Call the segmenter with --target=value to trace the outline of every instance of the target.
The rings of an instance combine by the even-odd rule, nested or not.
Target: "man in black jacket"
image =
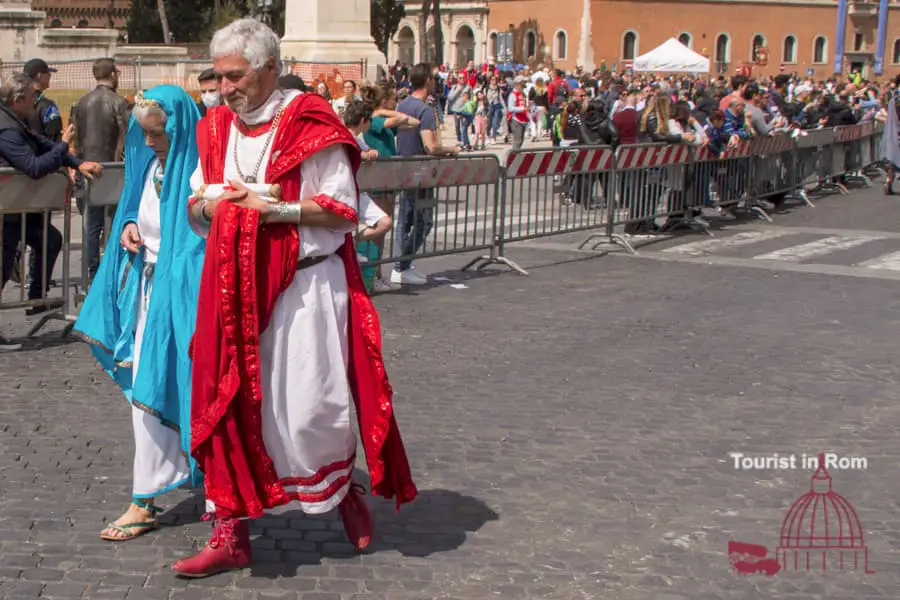
[[[118,85],[118,70],[113,59],[101,58],[94,62],[93,73],[97,85],[92,91],[78,100],[72,108],[69,122],[76,128],[72,142],[74,153],[78,158],[99,163],[122,161],[130,113],[127,101],[117,93]],[[85,220],[82,261],[87,265],[89,281],[93,279],[99,265],[101,236],[104,228],[107,206],[85,206],[85,187],[83,178],[79,176],[76,182],[76,199],[78,208]]]
[[[55,102],[43,94],[50,86],[51,76],[58,70],[50,67],[43,59],[31,59],[25,64],[23,71],[25,75],[33,79],[38,84],[38,95],[35,110],[27,121],[33,131],[45,137],[54,142],[60,142],[62,134],[62,121],[60,112]]]
[[[90,179],[100,174],[102,167],[96,163],[81,161],[68,153],[68,143],[74,130],[71,126],[61,135],[62,141],[55,143],[31,131],[26,124],[35,114],[35,98],[40,86],[31,78],[23,74],[15,73],[5,77],[0,88],[0,166],[10,166],[34,179],[38,179],[58,171],[63,167],[71,167]],[[43,214],[33,213],[25,216],[25,243],[30,247],[37,258],[28,291],[28,299],[40,299],[46,291],[43,287],[43,265],[47,264],[48,280],[62,245],[62,236],[55,227],[44,228]],[[3,246],[2,285],[6,283],[12,271],[18,245],[21,238],[21,215],[9,214],[3,218]],[[40,313],[41,309],[30,309],[29,314]],[[46,256],[42,253],[46,242]]]

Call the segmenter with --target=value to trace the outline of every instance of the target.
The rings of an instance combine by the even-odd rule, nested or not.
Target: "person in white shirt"
[[[358,99],[358,91],[356,82],[352,80],[345,80],[343,83],[344,96],[335,100],[333,106],[338,115],[342,115],[345,109],[347,104],[353,100]]]

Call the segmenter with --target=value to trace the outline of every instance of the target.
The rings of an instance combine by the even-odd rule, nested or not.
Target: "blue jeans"
[[[436,106],[439,122],[442,126],[444,122],[444,118],[446,111],[446,97],[440,95],[437,99]]]
[[[463,148],[467,148],[471,146],[469,132],[473,125],[473,115],[464,113],[458,113],[457,118],[458,127],[461,132],[461,138],[460,143]]]
[[[499,103],[489,105],[488,127],[487,136],[493,138],[499,136],[503,115],[503,105]]]
[[[417,190],[402,192],[400,196],[400,206],[398,212],[398,221],[395,225],[396,236],[395,240],[399,246],[397,254],[406,258],[398,261],[395,266],[395,270],[402,272],[410,268],[413,256],[425,245],[426,238],[432,230],[435,211],[434,200],[435,194],[433,189],[421,189]]]
[[[452,112],[450,114],[454,117],[455,131],[458,145],[463,145],[462,128],[462,113]]]

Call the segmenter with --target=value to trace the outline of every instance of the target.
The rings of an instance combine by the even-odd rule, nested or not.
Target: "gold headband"
[[[135,106],[144,107],[148,107],[161,108],[159,102],[155,100],[145,98],[143,91],[139,91],[135,96],[134,100]]]

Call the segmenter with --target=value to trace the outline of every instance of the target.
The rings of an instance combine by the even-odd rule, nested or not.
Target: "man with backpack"
[[[548,86],[548,100],[549,104],[548,113],[551,124],[564,110],[569,101],[570,91],[568,85],[564,79],[564,74],[562,70],[557,69],[554,73],[554,77]],[[561,140],[557,134],[556,127],[551,127],[551,140],[553,146],[559,146]]]

